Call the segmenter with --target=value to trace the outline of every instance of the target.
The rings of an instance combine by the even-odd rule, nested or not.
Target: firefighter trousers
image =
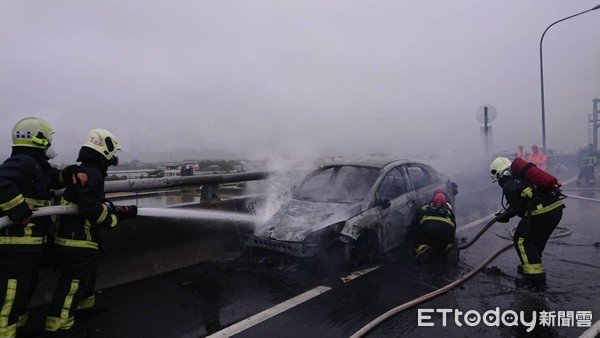
[[[562,218],[563,208],[558,208],[545,213],[529,217],[525,217],[521,219],[516,229],[513,239],[514,246],[520,259],[524,275],[541,275],[545,273],[542,264],[542,254],[545,248],[547,242]]]
[[[94,288],[96,272],[98,252],[96,250],[84,249],[76,249],[70,248],[66,250],[57,248],[56,252],[58,260],[58,264],[60,275],[51,301],[48,309],[45,326],[45,332],[54,334],[54,336],[73,331],[75,322],[75,313],[80,303],[85,300],[88,295],[90,288]]]
[[[39,272],[39,267],[41,252],[0,252],[0,301],[1,305],[0,314],[0,337],[15,337],[17,333],[17,328],[25,325],[27,321],[27,309],[37,285]]]
[[[453,226],[449,224],[441,222],[426,222],[419,225],[416,234],[416,250],[419,251],[419,248],[425,245],[432,247],[436,252],[444,254],[448,251],[449,246],[454,243],[455,235],[455,230]]]

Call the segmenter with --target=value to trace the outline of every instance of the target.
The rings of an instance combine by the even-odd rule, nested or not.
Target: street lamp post
[[[553,23],[546,28],[543,33],[540,40],[540,67],[541,89],[541,97],[542,119],[542,130],[543,146],[544,152],[548,153],[547,152],[546,143],[545,118],[545,109],[544,90],[543,67],[543,54],[542,45],[544,37],[547,31],[553,26],[558,23],[569,19],[583,14],[595,10],[600,9],[600,4],[591,9],[569,16],[559,20]]]

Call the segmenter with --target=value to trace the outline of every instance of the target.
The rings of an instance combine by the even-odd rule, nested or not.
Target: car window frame
[[[381,177],[381,169],[375,167],[356,164],[341,164],[339,165],[327,165],[321,166],[311,172],[298,184],[292,189],[292,196],[295,198],[309,200],[316,202],[329,203],[351,203],[364,201],[370,199],[370,193]],[[360,169],[371,170],[378,173],[375,179],[369,186],[369,189],[363,194],[361,194],[362,198],[360,200],[352,201],[338,200],[340,201],[315,201],[310,198],[302,197],[298,196],[298,192],[309,180],[313,179],[325,171],[332,170],[332,172],[328,179],[328,184],[334,184],[339,178],[340,172],[345,168],[349,168],[351,167],[356,169],[354,170],[362,170]]]
[[[385,174],[381,176],[380,182],[379,182],[375,191],[376,196],[383,200],[387,199],[391,201],[413,190],[405,170],[404,165],[399,165],[388,170]],[[396,196],[392,198],[386,198],[381,195],[381,186],[385,183],[386,179],[390,174],[396,170],[399,172],[401,177],[404,184],[404,191]]]
[[[405,169],[411,185],[414,190],[418,190],[437,183],[442,181],[441,180],[440,176],[437,171],[430,166],[426,164],[418,163],[410,163],[405,165]],[[431,178],[429,183],[418,186],[416,185],[412,175],[410,173],[410,168],[418,168],[426,173],[427,177]]]

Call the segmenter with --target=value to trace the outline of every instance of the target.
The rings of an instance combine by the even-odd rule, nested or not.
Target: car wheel
[[[378,246],[377,238],[374,232],[367,230],[362,233],[356,240],[350,240],[345,246],[345,259],[347,264],[352,267],[356,267],[371,262],[375,257],[377,252]]]

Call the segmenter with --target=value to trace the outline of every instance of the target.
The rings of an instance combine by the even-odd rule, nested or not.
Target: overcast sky
[[[541,34],[552,22],[594,7],[600,1],[517,0],[361,1],[347,0],[199,1],[166,0],[122,1],[56,1],[0,0],[0,155],[9,156],[12,125],[23,116],[37,116],[45,119],[55,128],[54,145],[59,155],[56,162],[72,162],[89,129],[108,128],[122,143],[124,160],[181,160],[178,154],[187,149],[217,151],[250,159],[289,154],[332,155],[371,152],[390,152],[400,154],[481,151],[480,123],[475,119],[477,109],[484,104],[495,106],[498,115],[492,123],[494,150],[516,150],[518,143],[542,145],[539,48]],[[569,151],[587,143],[587,122],[594,98],[600,98],[600,9],[554,25],[547,33],[543,45],[546,106],[547,147]]]

